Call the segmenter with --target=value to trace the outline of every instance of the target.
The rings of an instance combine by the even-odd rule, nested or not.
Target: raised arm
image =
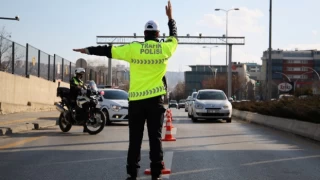
[[[73,49],[74,51],[79,52],[90,55],[105,56],[109,57],[107,58],[112,58],[112,52],[111,54],[112,49],[112,46],[108,46],[106,45],[104,46],[95,46],[95,47],[93,46],[85,48],[77,49]]]
[[[174,53],[177,47],[178,43],[177,35],[178,37],[177,30],[176,22],[173,18],[172,13],[172,8],[171,3],[172,2],[168,1],[168,5],[166,7],[166,13],[168,17],[169,23],[168,21],[169,31],[169,36],[163,44],[167,47],[166,48],[171,52],[170,56]]]

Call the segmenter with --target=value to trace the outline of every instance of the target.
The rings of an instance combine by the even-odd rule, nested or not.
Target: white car
[[[106,124],[109,125],[113,122],[129,121],[128,120],[128,104],[129,106],[128,99],[128,94],[126,91],[119,89],[112,89],[106,88],[108,89],[98,89],[104,91],[104,95],[100,100],[99,98],[100,109],[105,113],[106,117]]]
[[[199,119],[222,119],[227,121],[227,123],[231,123],[232,119],[232,105],[223,91],[214,89],[205,89],[203,90],[199,90],[195,99],[190,109],[191,109],[191,117],[194,122],[198,120]]]
[[[193,92],[191,96],[191,99],[188,104],[188,117],[192,117],[191,116],[193,112],[192,111],[192,105],[194,102],[198,92]]]

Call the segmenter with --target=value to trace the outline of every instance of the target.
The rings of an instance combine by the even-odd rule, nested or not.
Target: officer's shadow
[[[108,126],[128,126],[128,122],[110,122],[112,123],[105,125]]]

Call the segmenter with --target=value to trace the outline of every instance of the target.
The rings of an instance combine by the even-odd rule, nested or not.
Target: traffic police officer
[[[161,138],[162,136],[162,128],[165,112],[163,95],[167,94],[163,79],[166,72],[168,61],[175,51],[178,44],[176,23],[172,16],[172,10],[170,0],[166,8],[166,12],[169,21],[168,23],[170,35],[164,42],[159,42],[159,26],[157,22],[153,21],[148,21],[145,26],[145,42],[133,42],[129,44],[120,46],[104,46],[90,47],[82,49],[73,49],[75,51],[91,55],[106,56],[110,58],[126,61],[130,63],[130,77],[129,104],[129,145],[127,161],[127,169],[128,179],[136,179],[138,175],[141,147],[143,136],[145,120],[147,121],[150,149],[150,166],[152,179],[161,179],[161,171],[164,167],[163,160],[163,151]]]
[[[84,68],[76,68],[75,72],[75,76],[70,80],[70,97],[72,101],[76,101],[77,96],[78,96],[80,91],[84,84],[82,80],[82,77],[85,72]]]
[[[76,107],[76,101],[77,97],[81,91],[81,90],[84,86],[84,84],[82,80],[83,74],[85,73],[85,69],[83,68],[76,68],[75,71],[75,76],[71,79],[70,80],[70,97],[72,109]],[[84,124],[83,132],[87,132],[86,126]]]

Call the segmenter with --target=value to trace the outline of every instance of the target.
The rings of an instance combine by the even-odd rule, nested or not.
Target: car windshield
[[[171,100],[170,103],[177,103],[177,101],[175,100]]]
[[[197,93],[194,93],[192,96],[192,98],[196,98],[197,97]]]
[[[204,92],[199,92],[197,98],[197,99],[202,100],[226,100],[226,97],[224,93],[223,92],[213,91],[202,91]]]
[[[121,100],[128,100],[128,93],[124,91],[120,90],[104,90],[104,95],[102,96],[106,99]]]
[[[187,101],[185,100],[180,100],[179,103],[185,103]]]

